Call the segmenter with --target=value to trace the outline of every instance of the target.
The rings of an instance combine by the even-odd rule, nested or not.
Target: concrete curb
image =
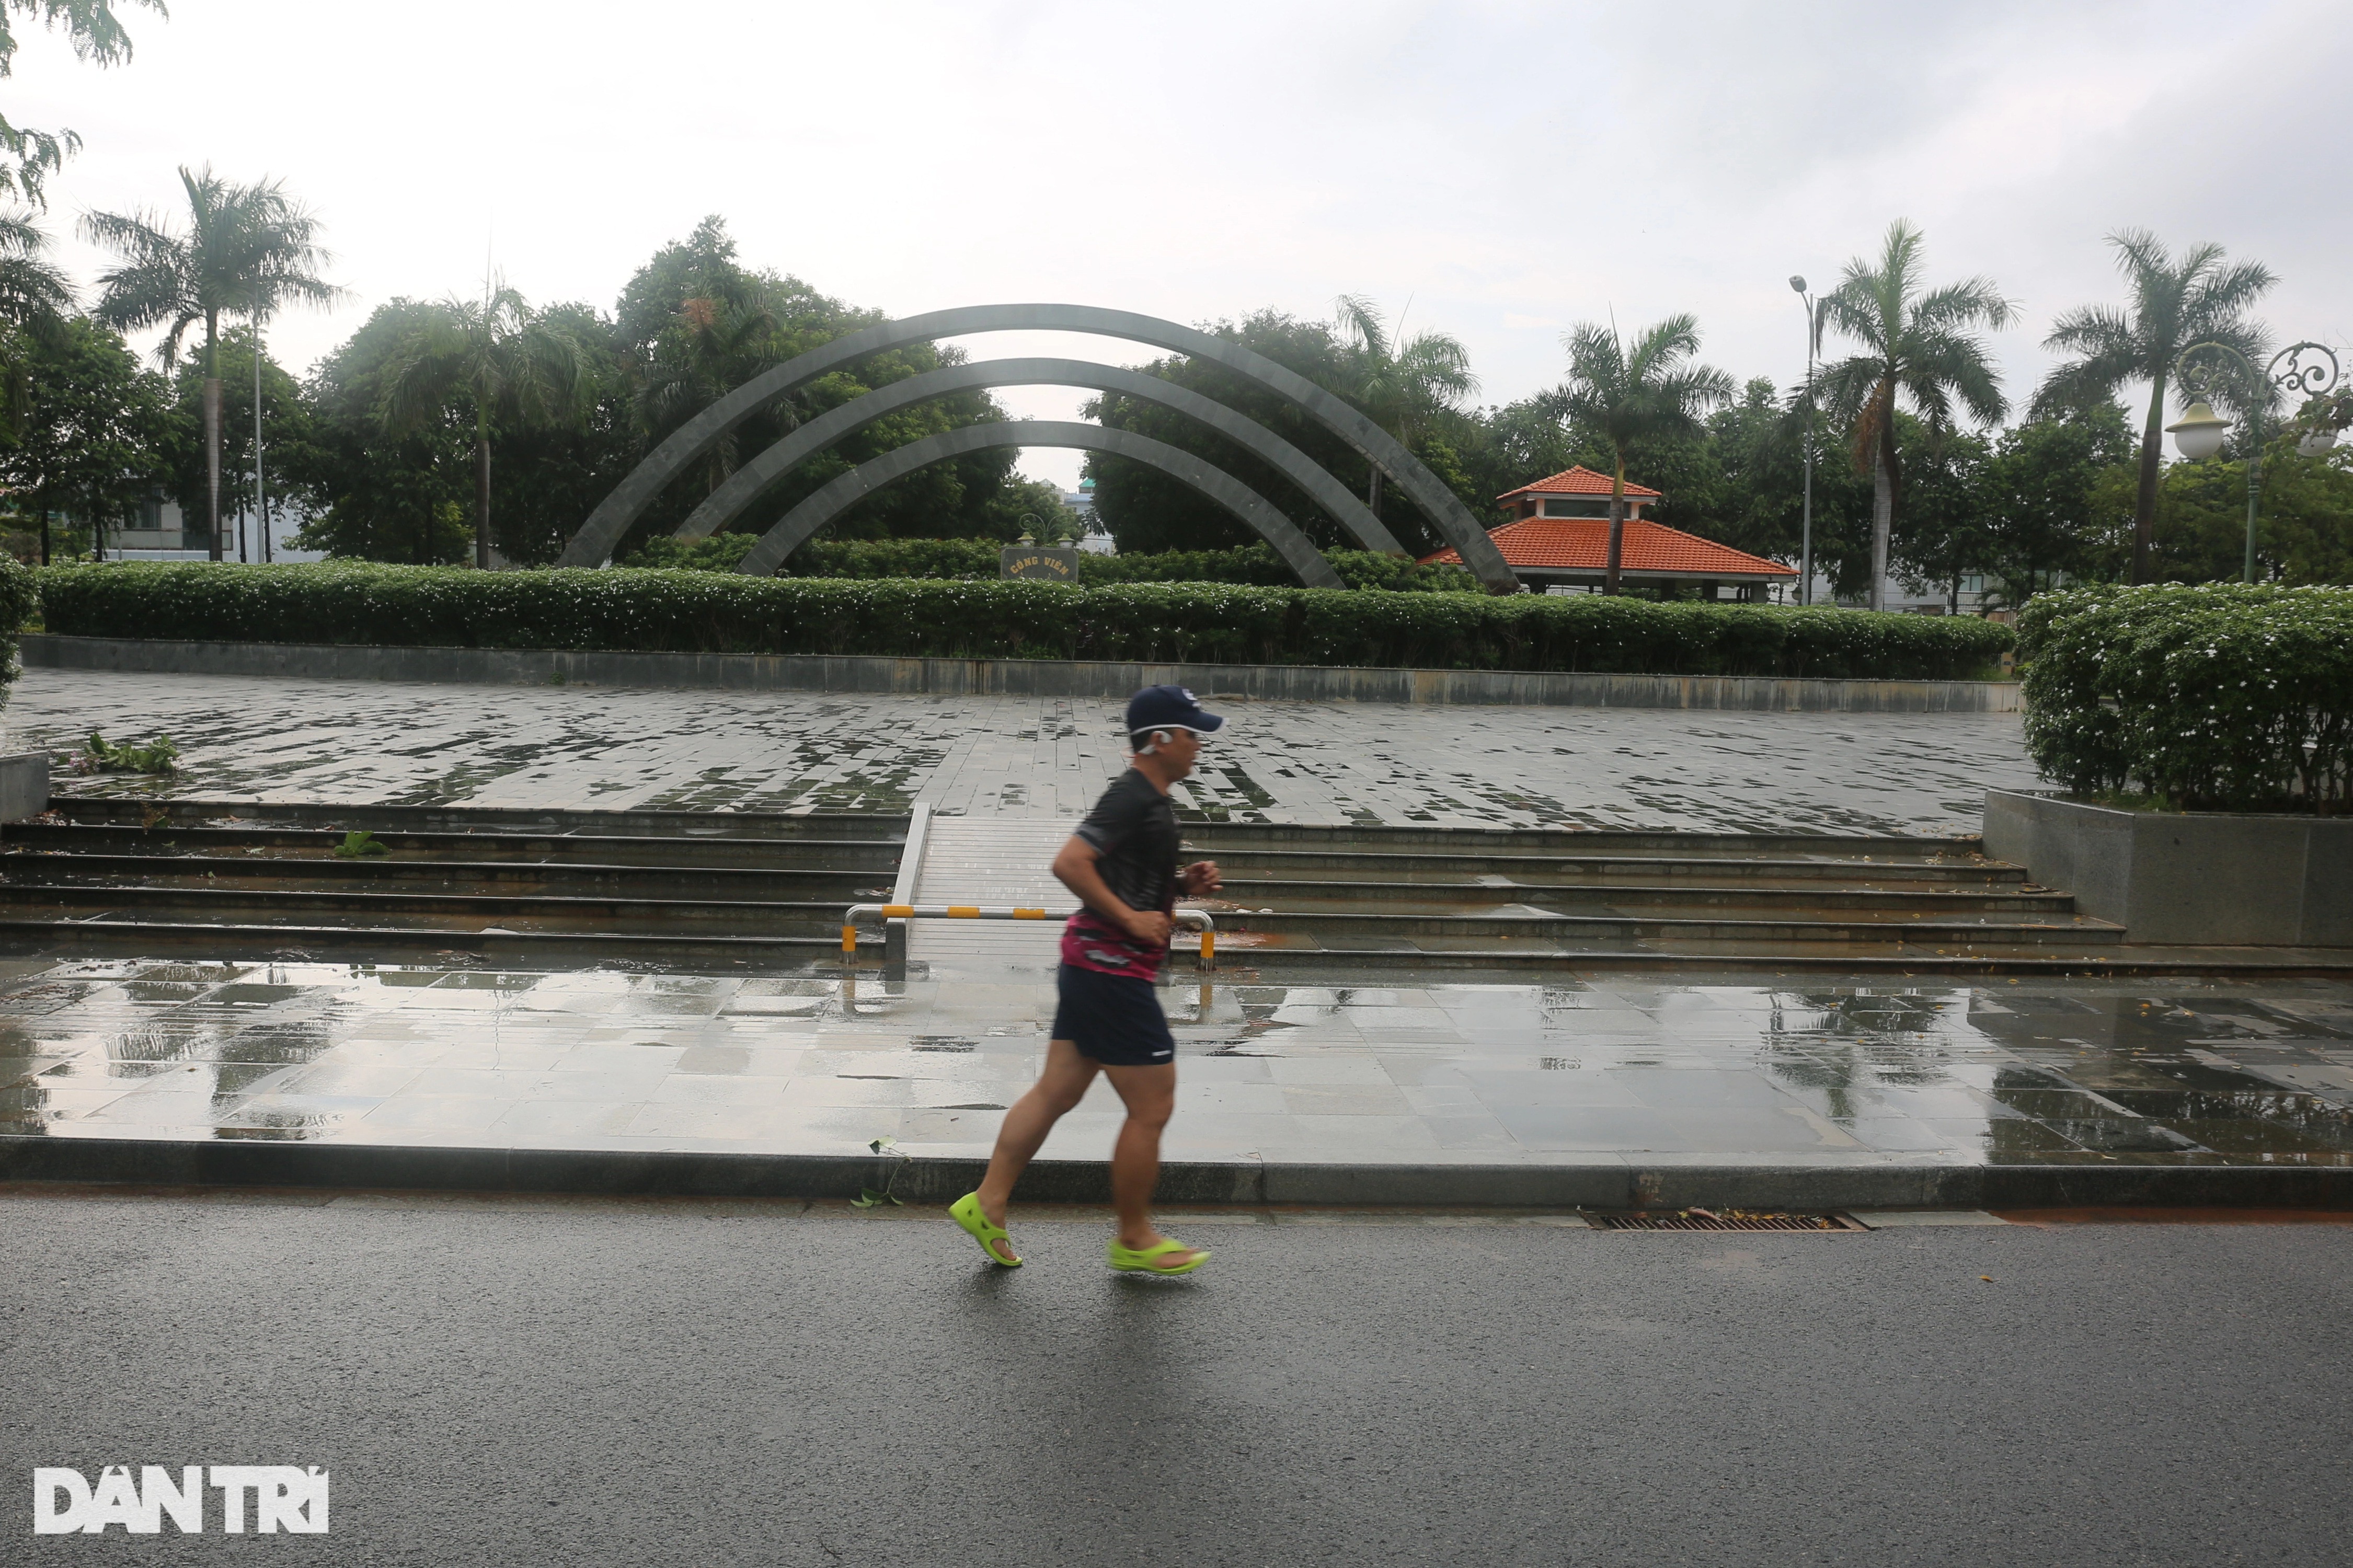
[[[27,668],[488,685],[547,685],[1041,697],[1125,697],[1146,684],[1178,684],[1220,697],[1276,700],[1845,712],[2016,712],[2021,706],[2017,684],[1995,681],[1900,681],[1092,661],[566,651],[161,641],[34,635],[20,642]]]
[[[1845,1163],[1748,1165],[1705,1156],[1595,1157],[1559,1164],[1360,1164],[1176,1162],[1165,1165],[1156,1200],[1165,1206],[1234,1204],[1623,1208],[1707,1205],[1762,1208],[2099,1206],[2103,1205],[2353,1208],[2353,1168],[2115,1162],[2006,1165]],[[409,1147],[246,1140],[188,1141],[0,1136],[0,1182],[531,1192],[607,1195],[841,1198],[886,1184],[909,1202],[944,1203],[976,1186],[986,1166],[979,1161],[823,1155]],[[1039,1162],[1017,1193],[1023,1201],[1108,1203],[1108,1166],[1098,1163]]]

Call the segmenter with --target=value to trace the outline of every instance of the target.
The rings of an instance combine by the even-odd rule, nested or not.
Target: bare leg
[[[1121,1245],[1139,1250],[1158,1245],[1164,1238],[1150,1221],[1149,1209],[1158,1173],[1161,1134],[1173,1110],[1176,1068],[1172,1064],[1104,1067],[1103,1070],[1126,1106],[1127,1115],[1116,1140],[1113,1158],[1112,1181]],[[1169,1260],[1180,1261],[1190,1250]]]
[[[1102,1066],[1079,1053],[1071,1040],[1052,1040],[1041,1077],[1008,1111],[977,1195],[982,1211],[991,1225],[1003,1228],[1011,1193],[1018,1178],[1060,1117],[1078,1104]],[[1002,1260],[1010,1263],[1009,1241],[1000,1241],[994,1245]]]

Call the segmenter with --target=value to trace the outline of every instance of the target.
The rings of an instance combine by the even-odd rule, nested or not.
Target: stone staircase
[[[915,902],[1070,907],[1046,868],[1071,825],[1039,818],[931,817],[907,866],[908,817],[566,811],[62,797],[46,817],[8,826],[0,845],[0,951],[26,954],[121,952],[406,959],[460,953],[538,966],[621,963],[800,965],[838,955],[844,908],[912,894]],[[2284,952],[2136,949],[2120,927],[2079,914],[2069,893],[2029,884],[2021,868],[1985,858],[1976,839],[1187,824],[1188,853],[1219,860],[1227,886],[1213,900],[1221,969],[1284,971],[1316,965],[1394,970],[1755,967],[1968,972],[2310,969]],[[899,951],[914,963],[976,975],[1053,963],[1056,925],[916,921]],[[371,834],[383,855],[337,855],[353,832]]]

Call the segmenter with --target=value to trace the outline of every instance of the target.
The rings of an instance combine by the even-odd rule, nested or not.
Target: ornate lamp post
[[[1806,396],[1806,423],[1803,439],[1804,456],[1804,492],[1801,542],[1800,604],[1810,605],[1812,579],[1810,558],[1810,537],[1814,432],[1812,376],[1819,339],[1818,302],[1807,291],[1807,282],[1802,275],[1792,275],[1788,281],[1800,298],[1808,317]]]
[[[2227,389],[2232,377],[2229,362],[2236,362],[2241,386],[2247,391],[2250,445],[2243,583],[2254,582],[2256,526],[2259,503],[2264,413],[2280,394],[2299,394],[2307,398],[2326,394],[2341,380],[2341,369],[2335,353],[2318,342],[2300,342],[2278,352],[2260,373],[2246,356],[2226,343],[2210,341],[2189,345],[2176,358],[2175,374],[2179,384],[2198,395],[2180,421],[2168,426],[2184,458],[2199,462],[2219,452],[2230,422],[2214,414],[2207,399],[2208,389],[2218,384]],[[2297,443],[2300,455],[2315,457],[2333,447],[2338,427],[2318,423]],[[2203,355],[2214,363],[2193,368],[2192,357]]]

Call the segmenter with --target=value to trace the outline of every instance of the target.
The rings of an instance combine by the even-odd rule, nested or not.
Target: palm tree
[[[1409,446],[1439,416],[1458,409],[1462,400],[1478,393],[1480,383],[1470,368],[1469,350],[1452,335],[1430,331],[1405,337],[1382,323],[1374,302],[1362,296],[1342,295],[1336,300],[1336,332],[1345,354],[1331,387],[1401,443]],[[1366,508],[1378,517],[1383,477],[1378,465],[1370,465]]]
[[[121,264],[100,276],[101,296],[92,316],[102,323],[125,331],[162,325],[168,329],[156,356],[167,369],[175,363],[184,336],[200,321],[205,329],[203,407],[207,468],[207,534],[211,559],[219,560],[222,385],[217,372],[218,324],[224,311],[260,319],[287,303],[331,305],[344,292],[316,276],[331,255],[317,244],[319,221],[273,181],[230,184],[207,167],[194,174],[183,166],[179,171],[188,205],[189,227],[185,236],[158,213],[89,214],[80,221],[83,237],[113,250]]]
[[[63,271],[47,259],[48,237],[25,215],[0,210],[0,440],[16,441],[29,399],[29,349],[35,342],[54,341],[62,335],[65,316],[74,306],[73,289]]]
[[[637,408],[639,424],[649,439],[668,432],[719,398],[779,362],[776,311],[763,290],[754,289],[741,297],[699,296],[685,299],[672,317],[674,331],[665,332],[641,367]],[[713,445],[703,464],[706,492],[715,491],[737,468],[740,431],[731,428]],[[789,429],[794,416],[788,405],[779,403],[768,411]]]
[[[2276,279],[2259,262],[2225,266],[2223,247],[2210,243],[2191,247],[2177,261],[2147,229],[2127,229],[2107,237],[2134,295],[2128,311],[2106,306],[2084,306],[2059,316],[2043,346],[2077,356],[2052,371],[2035,397],[2038,415],[2113,398],[2126,382],[2147,380],[2151,390],[2140,454],[2131,580],[2138,584],[2148,579],[2169,373],[2181,350],[2202,342],[2221,342],[2252,360],[2259,357],[2264,334],[2242,314]]]
[[[1732,376],[1719,369],[1689,363],[1698,352],[1701,338],[1694,316],[1685,313],[1671,316],[1636,333],[1630,344],[1621,339],[1613,324],[1579,323],[1562,338],[1570,358],[1569,378],[1556,399],[1559,413],[1609,445],[1614,462],[1604,592],[1620,594],[1624,537],[1626,451],[1639,441],[1698,434],[1704,413],[1731,400],[1735,389]]]
[[[464,391],[474,407],[479,502],[475,530],[476,567],[487,570],[491,563],[491,426],[494,416],[518,426],[561,423],[578,411],[581,380],[578,345],[567,332],[533,312],[521,295],[500,280],[487,280],[481,300],[449,298],[423,315],[393,357],[380,415],[389,434],[407,435],[438,416],[455,395]]]
[[[1970,331],[1979,325],[1996,330],[2008,324],[2015,309],[1983,276],[1929,290],[1923,282],[1923,236],[1900,218],[1888,228],[1879,258],[1850,260],[1839,287],[1821,301],[1827,322],[1860,344],[1862,353],[1821,366],[1817,376],[1818,397],[1834,417],[1850,427],[1857,469],[1870,472],[1874,485],[1870,609],[1883,609],[1893,516],[1902,483],[1894,416],[1902,398],[1937,432],[1950,426],[1956,399],[1978,422],[1996,422],[2009,407],[1982,341]]]

